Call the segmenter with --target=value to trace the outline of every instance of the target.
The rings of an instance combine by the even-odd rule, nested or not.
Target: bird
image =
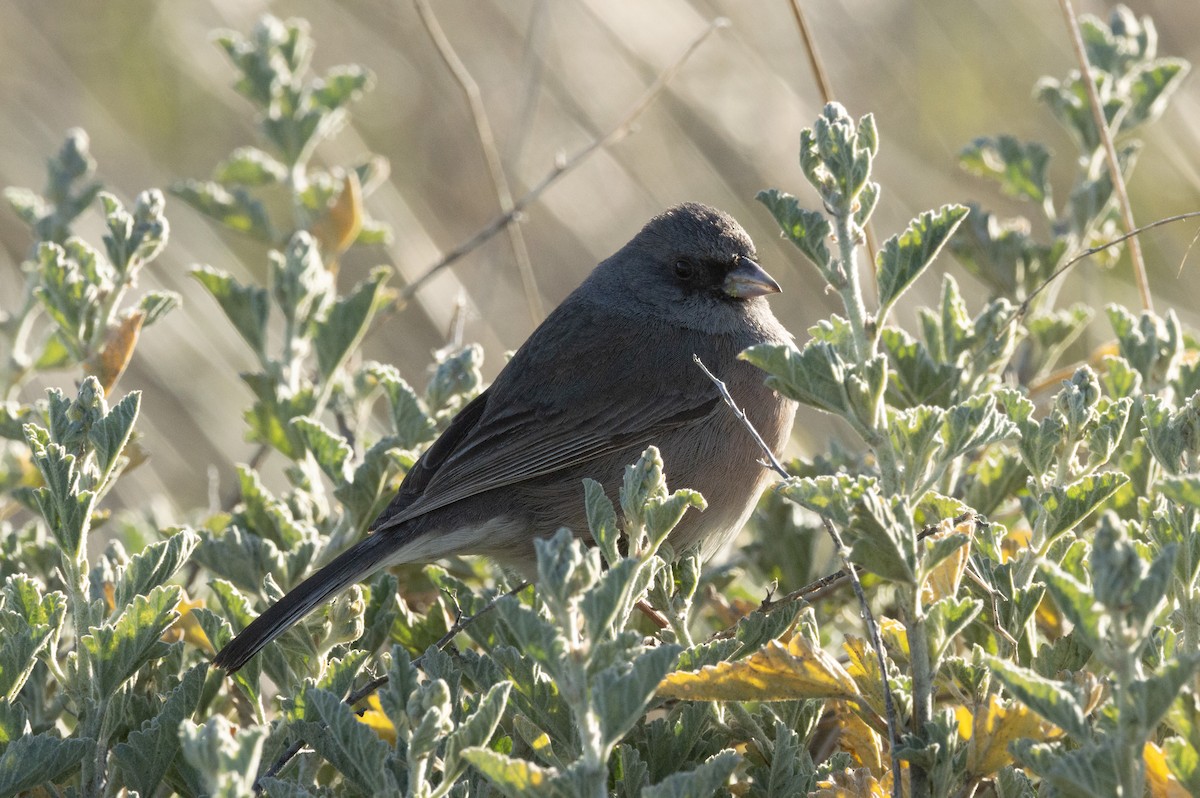
[[[721,549],[746,523],[771,476],[759,462],[760,447],[693,358],[697,356],[724,383],[768,446],[777,454],[789,437],[797,405],[765,385],[763,372],[737,356],[753,344],[792,344],[792,336],[775,317],[765,298],[782,289],[758,263],[752,239],[730,215],[694,201],[676,206],[652,218],[628,243],[604,261],[540,324],[483,392],[466,405],[406,473],[396,494],[364,537],[265,610],[215,656],[214,664],[232,673],[262,649],[328,598],[384,567],[463,554],[485,555],[522,575],[536,575],[535,538],[551,536],[563,526],[588,539],[582,480],[592,478],[615,500],[625,471],[652,444],[659,449],[670,484],[699,491],[707,501],[706,511],[686,514],[667,539],[676,553],[694,549],[705,559]]]

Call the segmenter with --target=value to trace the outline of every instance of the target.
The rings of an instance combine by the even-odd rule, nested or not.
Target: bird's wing
[[[597,343],[585,336],[571,334],[578,326],[558,330],[554,350],[574,347],[570,376],[561,374],[563,360],[543,346],[532,356],[519,352],[491,388],[463,409],[407,476],[394,501],[374,528],[376,533],[480,493],[560,472],[633,446],[650,445],[664,432],[692,424],[714,412],[720,397],[691,361],[691,352],[657,369],[633,373],[630,366],[612,353],[629,353],[628,342],[608,338]],[[615,337],[642,338],[635,329],[617,333]],[[559,373],[547,372],[552,364]]]

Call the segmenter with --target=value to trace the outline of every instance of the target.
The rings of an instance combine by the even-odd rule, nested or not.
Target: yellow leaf
[[[86,371],[98,378],[106,396],[110,394],[112,389],[126,368],[133,354],[145,316],[143,310],[134,310],[127,314],[118,325],[110,329],[102,349],[85,364]]]
[[[890,798],[893,775],[890,771],[882,777],[876,777],[867,767],[833,774],[827,779],[818,782],[818,789],[809,794],[811,798]]]
[[[886,717],[885,688],[879,667],[879,661],[875,652],[863,639],[847,635],[842,646],[850,658],[847,670],[857,687],[858,692],[871,710],[879,717]]]
[[[213,654],[217,653],[193,613],[193,609],[205,607],[205,601],[201,599],[190,600],[185,592],[176,608],[180,612],[180,616],[164,634],[161,639],[165,642],[174,642],[181,639],[193,646]]]
[[[853,711],[845,701],[833,702],[832,708],[841,736],[841,748],[851,755],[861,765],[877,776],[885,772],[883,744],[883,738],[869,726],[863,718]]]
[[[957,595],[966,564],[970,547],[969,543],[959,547],[954,553],[940,562],[928,573],[923,588],[923,602],[931,603],[945,597],[952,597]],[[924,542],[928,549],[938,540],[954,534],[966,534],[969,541],[972,531],[973,519],[953,529],[947,528],[930,535]]]
[[[1142,749],[1142,756],[1146,761],[1146,791],[1150,798],[1190,798],[1191,793],[1187,791],[1167,765],[1167,759],[1163,754],[1162,749],[1153,743],[1146,743],[1146,747]]]
[[[894,619],[881,615],[877,620],[881,637],[886,649],[902,661],[907,661],[909,654],[907,631],[902,623]]]
[[[978,776],[988,776],[1013,761],[1007,749],[1010,743],[1021,738],[1045,739],[1040,719],[1031,711],[1023,705],[1016,703],[1006,705],[993,693],[988,699],[987,705],[978,709],[973,716],[963,708],[956,709],[961,734],[964,729],[964,711],[970,720],[968,733],[963,735],[968,739],[967,767],[969,772]]]
[[[356,172],[349,170],[344,178],[342,190],[336,199],[327,207],[326,212],[311,225],[310,232],[317,240],[321,250],[327,261],[332,262],[355,241],[362,227],[363,212],[361,187]]]
[[[371,694],[367,700],[368,707],[357,719],[369,728],[385,741],[394,746],[397,738],[397,733],[395,727],[383,711],[377,694]]]
[[[771,641],[761,650],[742,660],[708,666],[697,672],[678,672],[668,675],[659,686],[659,695],[690,700],[770,701],[809,698],[835,698],[860,699],[859,691],[850,676],[833,657],[797,633],[786,646],[776,641]]]

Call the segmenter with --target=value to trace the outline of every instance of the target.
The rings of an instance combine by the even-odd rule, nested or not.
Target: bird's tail
[[[218,652],[212,663],[230,673],[235,672],[264,647],[335,593],[358,581],[379,566],[394,542],[391,535],[372,534],[348,549],[323,568],[289,592],[259,616]]]

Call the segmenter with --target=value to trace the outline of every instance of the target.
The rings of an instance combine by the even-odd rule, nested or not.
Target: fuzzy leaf
[[[95,741],[88,739],[62,739],[47,733],[22,736],[10,742],[0,755],[0,796],[17,795],[54,781],[78,765],[95,747]]]
[[[227,273],[204,265],[192,270],[191,275],[206,288],[218,303],[227,317],[261,360],[265,358],[266,329],[269,312],[269,298],[266,289],[255,286],[243,286]]]
[[[1090,733],[1083,708],[1076,697],[1058,682],[1043,678],[1034,672],[995,657],[988,657],[987,661],[993,673],[1015,697],[1042,717],[1063,729],[1075,739],[1081,741],[1089,739]]]
[[[380,304],[382,287],[391,270],[383,266],[374,270],[368,279],[360,284],[348,295],[338,300],[333,304],[324,320],[317,323],[315,335],[315,347],[320,375],[328,381],[365,335],[371,319]]]
[[[678,772],[643,790],[642,794],[643,798],[708,798],[718,791],[727,787],[729,779],[741,761],[741,757],[733,750],[725,750],[711,757],[690,771]]]
[[[193,530],[185,527],[173,533],[166,539],[152,543],[133,556],[127,564],[120,570],[114,586],[114,606],[122,607],[132,603],[135,596],[147,594],[154,588],[165,584],[189,558],[199,542],[199,537]]]
[[[792,399],[837,415],[847,415],[850,406],[845,387],[848,367],[834,347],[824,342],[810,341],[801,351],[790,345],[760,344],[747,349],[738,356],[767,372],[766,385]]]
[[[882,319],[898,298],[929,265],[969,212],[967,207],[959,205],[946,205],[936,211],[927,211],[911,222],[903,234],[888,239],[880,250],[877,260],[877,271],[880,294],[880,309],[878,315]]]
[[[785,235],[816,267],[829,280],[831,257],[827,244],[833,232],[832,226],[824,214],[801,208],[796,197],[773,189],[758,192],[756,199],[769,209]]]
[[[164,653],[167,645],[161,642],[162,635],[179,617],[176,607],[180,602],[181,590],[178,586],[158,586],[145,596],[135,596],[115,622],[94,629],[80,639],[76,678],[87,678],[96,692],[103,697],[110,697],[146,663]]]
[[[364,725],[358,722],[354,712],[334,693],[317,688],[308,688],[297,700],[296,712],[299,718],[294,724],[295,728],[310,745],[354,784],[371,794],[383,794],[392,792],[396,789],[394,781],[388,778],[390,771],[384,764],[390,748]]]
[[[1053,538],[1073,528],[1129,481],[1129,476],[1116,472],[1102,472],[1097,474],[1085,476],[1066,486],[1050,488],[1036,503],[1031,499],[1023,499],[1022,504],[1031,521],[1046,515],[1045,527],[1048,538]]]
[[[1044,146],[1036,142],[1024,143],[1011,136],[1004,135],[994,138],[987,137],[977,139],[960,153],[959,160],[961,166],[974,175],[996,181],[1006,195],[1041,203],[1050,196],[1050,187],[1047,176],[1050,155]]]

